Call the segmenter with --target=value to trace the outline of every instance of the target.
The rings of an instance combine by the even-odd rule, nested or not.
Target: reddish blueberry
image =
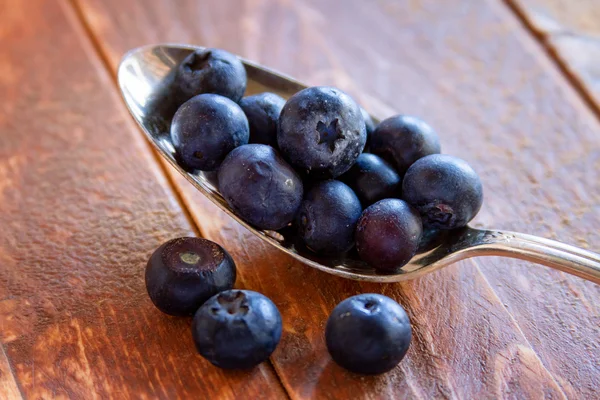
[[[368,207],[361,215],[356,230],[356,245],[360,258],[374,268],[384,271],[395,271],[405,265],[416,254],[422,235],[422,223],[418,212],[405,201],[397,199],[384,199]]]

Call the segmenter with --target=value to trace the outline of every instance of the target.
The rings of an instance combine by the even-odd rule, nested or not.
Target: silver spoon
[[[456,231],[449,231],[431,239],[428,247],[395,273],[379,272],[352,256],[337,259],[321,258],[301,248],[292,229],[277,232],[257,230],[235,215],[217,189],[214,174],[199,172],[189,173],[179,167],[174,157],[174,151],[169,134],[170,119],[173,114],[176,95],[169,88],[174,68],[191,52],[199,47],[166,44],[141,47],[130,51],[122,59],[118,72],[118,80],[122,94],[131,113],[157,151],[199,190],[213,202],[237,221],[266,242],[304,263],[325,272],[351,279],[378,282],[392,282],[413,279],[463,259],[476,256],[503,256],[527,260],[554,268],[600,284],[600,255],[555,241],[515,232],[476,229],[469,227]],[[248,83],[246,95],[267,91],[278,93],[285,98],[306,87],[302,83],[249,61],[243,60],[247,71]]]

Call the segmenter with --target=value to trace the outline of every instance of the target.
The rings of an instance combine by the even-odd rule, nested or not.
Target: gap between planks
[[[536,29],[519,3],[519,0],[495,0],[504,5],[514,16],[517,22],[534,40],[539,45],[541,52],[545,54],[551,62],[557,69],[568,85],[574,90],[578,97],[592,112],[598,122],[600,122],[600,104],[596,102],[592,94],[587,88],[584,81],[580,80],[570,68],[566,60],[561,57],[558,51],[549,41],[550,36]]]
[[[515,4],[515,0],[490,0],[490,3],[495,3],[501,7],[505,7],[515,18],[516,26],[526,31],[526,36],[532,35],[535,42],[539,44],[543,53],[547,54],[551,65],[558,67],[561,76],[565,78],[568,86],[575,89],[578,98],[582,99],[596,117],[600,117],[600,110],[582,84],[573,75],[557,55],[555,50],[548,44],[543,34],[536,31],[521,10],[519,5]],[[101,43],[90,26],[77,0],[63,0],[71,9],[67,14],[74,13],[73,19],[77,19],[81,29],[89,39],[91,46],[102,64],[103,68],[108,71],[114,85],[118,89],[115,71],[112,70],[110,61]],[[177,200],[191,225],[202,237],[202,229],[200,225],[193,217],[179,188],[164,162],[148,141],[144,137],[144,141],[153,154],[175,195]],[[562,394],[566,398],[565,394],[553,374],[549,372],[530,342],[526,338],[519,324],[507,308],[503,306],[521,335],[535,355],[539,363],[546,371]],[[289,398],[291,395],[274,364],[270,359],[270,366]],[[479,265],[475,260],[471,260],[483,278],[494,295],[498,298],[497,293],[489,283]]]
[[[78,0],[60,0],[67,17],[72,23],[75,31],[82,31],[83,35],[87,37],[87,41],[80,36],[80,39],[83,43],[84,47],[90,47],[105,73],[108,73],[115,90],[119,91],[116,71],[112,70],[110,61],[100,42],[89,25],[87,20],[77,1]],[[199,223],[194,219],[182,194],[171,173],[169,172],[167,163],[163,161],[161,157],[144,136],[143,140],[163,174],[166,180],[190,226],[196,235],[201,237],[205,236]],[[287,398],[291,400],[291,396],[278,371],[275,367],[271,359],[269,359],[268,365]],[[134,129],[140,135],[140,128],[136,125]],[[121,98],[121,107],[125,106]],[[125,110],[128,116],[129,111]]]
[[[500,8],[504,7],[513,18],[516,26],[519,30],[524,32],[524,38],[531,38],[534,45],[537,46],[540,53],[546,56],[548,61],[547,65],[555,68],[562,80],[569,88],[573,90],[574,97],[583,101],[584,106],[588,107],[596,121],[600,121],[600,109],[594,100],[591,94],[586,90],[584,85],[572,74],[566,65],[558,56],[557,52],[547,41],[544,34],[536,31],[517,2],[519,0],[489,0],[490,4],[498,6]],[[523,331],[517,320],[500,299],[497,292],[490,283],[486,275],[478,262],[474,257],[468,260],[475,266],[500,305],[504,308],[509,317],[535,356],[540,365],[552,379],[558,389],[565,399],[568,397],[554,375],[547,367],[538,353]],[[521,40],[524,46],[528,44]],[[559,274],[565,275],[564,271]],[[517,33],[517,37],[521,36]]]
[[[112,70],[108,57],[102,48],[102,46],[94,34],[76,0],[59,0],[68,19],[72,21],[74,29],[82,32],[88,39],[87,45],[92,48],[93,54],[97,57],[103,71],[107,72],[116,90],[120,91],[118,84],[116,71]],[[173,193],[190,227],[196,236],[204,237],[205,236],[201,228],[194,219],[191,214],[172,175],[168,170],[169,166],[161,157],[145,137],[142,137],[143,141],[145,145],[154,158]],[[135,122],[133,130],[139,133],[141,128]],[[125,106],[125,111],[129,118],[126,120],[130,123],[132,118]],[[122,97],[119,93],[122,109],[124,105]],[[86,43],[84,43],[84,48],[86,47]]]
[[[470,258],[466,260],[471,262],[481,275],[483,279],[491,291],[497,302],[505,311],[523,339],[532,351],[539,364],[552,380],[562,395],[564,399],[568,399],[568,397],[555,376],[547,367],[542,360],[542,359],[532,344],[523,331],[523,330],[517,320],[504,303],[502,302],[500,297],[491,284],[485,274],[481,269],[480,265],[477,263],[475,258]],[[565,274],[562,271],[561,274]]]

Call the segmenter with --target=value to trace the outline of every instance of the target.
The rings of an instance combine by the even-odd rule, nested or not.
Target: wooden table
[[[475,225],[534,233],[600,251],[600,9],[596,0],[349,0],[341,2],[316,0],[179,1],[163,0],[0,0],[0,341],[0,398],[136,399],[141,398],[251,399],[264,398],[457,398],[474,399],[505,398],[600,399],[600,286],[529,263],[497,258],[467,260],[413,282],[386,285],[364,284],[336,278],[309,268],[269,248],[223,214],[157,158],[129,116],[118,92],[114,75],[122,53],[138,45],[169,41],[222,47],[313,84],[331,84],[349,91],[370,111],[383,117],[399,112],[422,116],[440,132],[445,152],[467,159],[483,178],[486,200]],[[275,301],[284,319],[284,337],[270,361],[248,372],[229,372],[216,369],[194,352],[188,320],[164,316],[150,304],[144,289],[143,272],[148,255],[164,240],[183,235],[202,235],[226,246],[239,266],[238,286],[261,291]],[[342,299],[361,292],[379,292],[399,300],[407,309],[413,324],[414,340],[406,359],[393,372],[377,377],[359,377],[334,366],[325,350],[323,332],[327,314]]]

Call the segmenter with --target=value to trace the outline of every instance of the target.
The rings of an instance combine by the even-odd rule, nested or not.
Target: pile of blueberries
[[[463,160],[442,154],[438,137],[431,127],[418,118],[402,115],[391,116],[376,126],[371,117],[349,95],[334,87],[312,87],[299,91],[287,100],[271,92],[244,97],[247,80],[245,68],[236,56],[220,49],[201,49],[190,54],[176,69],[173,83],[176,96],[182,103],[173,117],[170,132],[177,162],[187,171],[217,171],[219,192],[238,216],[256,228],[266,230],[295,229],[305,248],[322,256],[343,256],[355,247],[359,257],[380,272],[393,272],[405,265],[423,245],[423,241],[441,232],[466,226],[481,208],[483,197],[481,181],[474,170]],[[235,278],[235,265],[227,252],[215,243],[198,238],[181,238],[168,242],[156,251],[148,263],[146,282],[151,299],[162,311],[176,315],[195,314],[193,328],[195,342],[200,353],[215,364],[227,368],[249,367],[267,359],[278,343],[281,333],[281,316],[271,301],[259,293],[232,289]],[[334,309],[326,328],[327,346],[335,362],[355,372],[380,373],[393,368],[404,356],[410,342],[410,323],[402,307],[384,295],[366,294],[347,299]]]

